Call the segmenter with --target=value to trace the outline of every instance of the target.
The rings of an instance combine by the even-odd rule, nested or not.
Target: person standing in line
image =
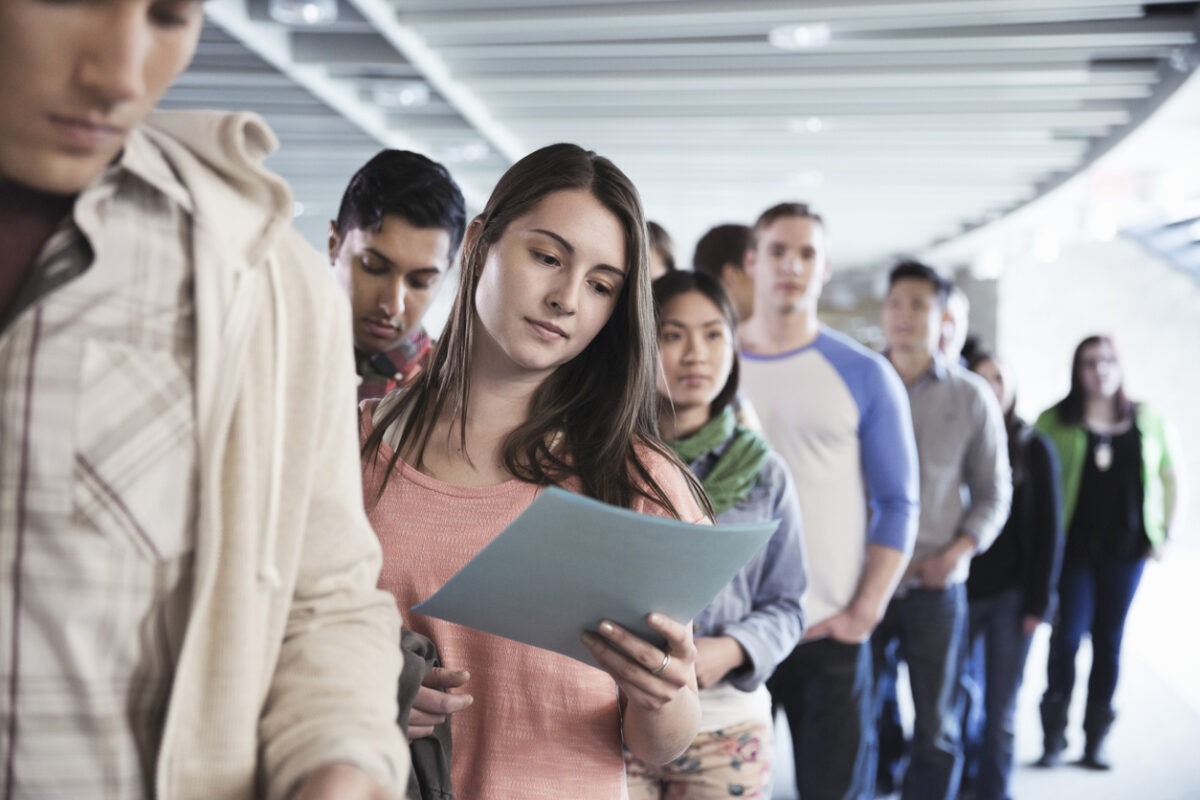
[[[1148,557],[1160,557],[1181,504],[1177,449],[1168,422],[1148,405],[1130,400],[1124,391],[1122,368],[1111,336],[1089,336],[1078,345],[1073,358],[1070,391],[1063,400],[1039,416],[1036,427],[1050,438],[1061,463],[1062,520],[1068,534],[1059,587],[1059,612],[1051,635],[1047,688],[1040,705],[1045,741],[1040,766],[1057,766],[1066,747],[1067,712],[1075,681],[1075,655],[1084,634],[1091,632],[1092,660],[1084,719],[1085,745],[1080,765],[1101,771],[1112,768],[1104,744],[1116,716],[1112,703],[1118,679],[1120,652],[1126,618]]]
[[[991,389],[983,379],[946,360],[938,350],[950,287],[930,266],[908,260],[892,269],[882,314],[888,356],[907,389],[920,467],[920,519],[913,559],[871,642],[879,672],[893,653],[907,661],[915,714],[913,742],[901,792],[904,800],[953,800],[957,795],[962,763],[960,704],[960,674],[967,627],[966,580],[971,557],[986,550],[1000,533],[1010,510],[1011,480],[1002,414]]]
[[[987,381],[996,395],[1004,415],[1013,486],[1012,509],[1001,533],[987,551],[972,560],[967,585],[969,628],[965,674],[974,677],[973,685],[982,688],[981,696],[972,697],[968,723],[964,729],[964,780],[960,798],[971,797],[975,800],[1007,800],[1010,794],[1014,755],[1014,716],[1029,646],[1038,625],[1052,617],[1064,541],[1060,526],[1059,467],[1050,440],[1015,415],[1016,394],[1013,373],[992,354],[977,353],[968,367]]]
[[[410,382],[423,367],[432,352],[433,341],[420,324],[455,257],[466,226],[465,200],[446,168],[417,153],[385,149],[369,160],[351,179],[343,195],[336,219],[329,222],[328,255],[336,277],[351,300],[356,368],[361,380],[357,399],[379,398],[398,385]]]
[[[710,229],[697,242],[692,261],[694,271],[705,273],[720,282],[736,310],[739,325],[749,319],[753,312],[754,294],[754,279],[746,272],[744,261],[750,238],[750,227],[739,224],[721,224]]]
[[[810,583],[805,608],[811,625],[801,642],[776,670],[768,685],[774,701],[785,709],[793,740],[797,787],[804,800],[858,800],[872,796],[874,777],[871,652],[867,641],[887,605],[912,548],[918,511],[916,450],[904,387],[884,358],[820,324],[817,311],[821,291],[831,275],[826,228],[823,219],[803,203],[782,203],[764,211],[753,226],[745,265],[755,284],[755,313],[742,329],[742,390],[758,411],[767,440],[791,468],[800,502]]]
[[[707,521],[703,488],[657,435],[657,353],[643,213],[635,187],[611,161],[571,144],[541,148],[517,162],[501,177],[481,214],[468,225],[458,289],[448,325],[425,370],[412,385],[361,405],[364,500],[385,554],[380,583],[405,610],[431,595],[532,503],[545,486],[557,485],[623,508],[696,523]],[[666,642],[661,648],[604,619],[596,632],[580,632],[600,670],[574,659],[408,611],[405,623],[434,642],[448,668],[470,671],[471,705],[453,714],[452,782],[463,798],[564,797],[603,800],[622,796],[625,783],[622,743],[641,760],[661,764],[676,758],[695,737],[700,713],[691,625],[652,612],[647,622]]]
[[[705,273],[719,282],[736,309],[738,326],[750,317],[753,308],[754,280],[745,270],[744,261],[750,237],[750,227],[742,225],[724,224],[710,229],[697,244],[693,259],[693,271]],[[762,431],[762,426],[753,407],[740,390],[735,394],[732,403],[737,422],[744,427],[756,431]]]
[[[390,596],[376,589],[381,551],[364,515],[354,433],[354,378],[348,305],[319,256],[291,226],[293,203],[287,184],[261,166],[278,142],[257,116],[219,112],[149,113],[194,55],[205,15],[200,0],[0,1],[0,419],[0,616],[6,627],[0,642],[0,796],[31,797],[375,800],[403,792],[409,757],[396,721],[400,620]]]
[[[666,798],[769,798],[773,755],[771,701],[764,682],[796,645],[804,629],[801,602],[806,584],[799,505],[788,468],[759,434],[738,424],[731,403],[737,392],[739,368],[736,347],[736,312],[718,281],[703,272],[677,271],[660,278],[653,286],[661,356],[659,425],[666,442],[703,483],[719,523],[779,522],[772,537],[695,620],[696,669],[701,703],[700,733],[680,758],[659,768],[626,756],[631,799],[644,800]]]
[[[677,269],[676,264],[673,242],[670,236],[662,226],[653,221],[647,221],[650,277],[652,281]]]
[[[876,776],[876,795],[891,795],[901,783],[908,756],[908,745],[902,721],[898,694],[899,660],[889,652],[888,657],[876,662],[876,701],[878,752]],[[947,300],[938,350],[948,362],[967,367],[963,349],[969,337],[969,300],[960,287],[954,286]],[[974,676],[964,672],[963,679],[964,701],[967,706],[967,714],[974,714],[971,704],[982,697],[982,688],[973,684]]]
[[[939,351],[950,362],[966,367],[966,355],[964,351],[969,335],[970,301],[960,286],[954,285],[946,302],[946,311],[943,321]]]

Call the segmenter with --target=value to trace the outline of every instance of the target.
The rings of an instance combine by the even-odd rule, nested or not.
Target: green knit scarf
[[[666,442],[685,464],[689,464],[733,438],[714,467],[701,482],[710,499],[715,514],[719,514],[729,509],[746,496],[756,483],[770,450],[764,438],[756,432],[738,425],[732,407],[727,407],[692,435],[680,440],[670,440]]]

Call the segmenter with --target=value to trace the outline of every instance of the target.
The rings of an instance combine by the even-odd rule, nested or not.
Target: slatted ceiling
[[[324,31],[300,31],[289,34],[293,57],[298,63],[307,64],[338,65],[387,65],[408,63],[377,31],[365,32],[343,33]]]
[[[976,46],[959,50],[921,49],[888,52],[869,48],[851,52],[799,52],[759,50],[727,54],[718,59],[709,54],[668,53],[645,51],[620,56],[578,53],[561,58],[555,63],[568,75],[607,69],[618,75],[649,71],[653,75],[674,71],[686,74],[698,70],[702,73],[720,73],[728,69],[737,71],[758,70],[775,75],[804,74],[806,70],[861,69],[887,70],[908,67],[937,67],[979,65],[1008,69],[1024,64],[1056,63],[1086,68],[1094,62],[1078,48],[997,49],[982,41]],[[545,71],[548,57],[539,55],[540,45],[530,45],[507,57],[496,52],[477,52],[468,47],[455,61],[456,75],[465,75],[491,67],[504,67],[500,74],[532,72]],[[1156,60],[1171,54],[1172,46],[1123,46],[1108,49],[1099,60]],[[334,34],[325,34],[315,38],[329,38]]]
[[[941,26],[957,26],[969,21],[973,26],[1066,22],[1077,20],[1137,20],[1143,17],[1141,6],[1131,4],[1100,9],[1076,8],[1038,8],[1007,11],[977,12],[969,16],[944,14],[940,15],[861,17],[841,20],[838,27],[845,32],[861,33],[869,31],[918,29]],[[399,17],[403,22],[438,28],[430,37],[431,44],[440,45],[494,44],[513,39],[529,43],[552,41],[561,36],[556,28],[515,24],[501,27],[491,35],[480,25],[458,26],[410,13],[400,12]],[[643,21],[640,31],[644,38],[660,37],[717,35],[727,37],[761,37],[763,23],[750,14],[742,14],[715,24],[678,19],[674,24],[657,26]],[[590,42],[611,39],[613,25],[600,23],[577,27],[570,35],[576,41]],[[806,20],[796,18],[793,22],[800,23]]]
[[[1076,63],[1079,55],[1072,54],[1072,64],[1025,64],[998,69],[988,66],[958,64],[953,71],[938,66],[889,67],[886,72],[865,67],[827,68],[805,72],[774,73],[765,71],[683,71],[659,70],[652,74],[630,71],[610,71],[605,74],[580,73],[479,75],[471,77],[471,86],[491,96],[512,92],[655,92],[736,90],[766,92],[784,89],[833,92],[911,89],[945,89],[1001,87],[1062,87],[1068,90],[1091,86],[1123,86],[1148,87],[1157,81],[1157,65],[1153,60],[1108,62],[1085,65]],[[343,76],[344,71],[330,70]]]
[[[904,30],[885,30],[840,33],[821,49],[822,54],[836,55],[853,53],[894,54],[973,50],[982,44],[993,51],[1084,48],[1096,49],[1167,48],[1190,43],[1191,35],[1171,19],[1125,20],[1076,26],[1064,24]],[[459,43],[438,45],[438,49],[448,61],[528,58],[533,50],[539,58],[626,58],[651,57],[663,60],[686,57],[717,59],[733,56],[773,56],[777,51],[760,32],[751,35],[677,38],[638,38],[604,41],[515,42],[508,44]]]
[[[433,11],[419,11],[420,5],[403,1],[394,3],[399,20],[408,25],[438,29],[428,37],[433,44],[458,43],[464,37],[483,43],[512,38],[527,41],[543,41],[552,34],[567,40],[576,36],[575,30],[586,29],[585,40],[603,32],[618,32],[621,37],[664,38],[702,35],[725,36],[751,36],[762,33],[765,26],[822,22],[836,28],[839,39],[854,33],[940,27],[979,27],[1001,25],[1078,23],[1082,29],[1121,19],[1139,21],[1146,17],[1142,5],[1126,1],[1107,3],[1072,3],[1055,0],[1020,2],[973,2],[875,3],[830,1],[817,3],[789,2],[633,2],[575,6],[569,3],[552,3],[536,9],[525,3],[486,3],[470,8],[438,3]]]
[[[279,132],[285,149],[272,160],[309,211],[338,197],[349,174],[385,139],[402,141],[448,164],[477,207],[510,161],[541,144],[574,140],[613,158],[638,184],[649,214],[670,230],[686,259],[692,241],[715,222],[745,219],[784,197],[800,197],[823,208],[841,234],[835,238],[839,266],[879,266],[894,252],[913,251],[1036,196],[1047,184],[1076,170],[1094,148],[1141,119],[1142,109],[1158,100],[1174,54],[1196,48],[1196,3],[1142,3],[1116,0],[565,0],[341,0],[339,20],[331,26],[290,29],[270,21],[265,0],[207,0],[210,15],[238,33],[236,39],[209,25],[194,67],[166,101],[176,106],[221,105],[259,109]],[[777,25],[828,24],[831,40],[822,48],[783,52],[767,42]],[[375,105],[377,86],[416,78],[429,84],[428,103],[383,109]]]
[[[1021,108],[1043,103],[1059,109],[1064,104],[1079,105],[1086,101],[1122,101],[1148,98],[1153,88],[1144,84],[1102,84],[1071,86],[1012,86],[863,88],[850,93],[844,89],[821,87],[789,89],[762,89],[751,92],[736,88],[678,88],[665,96],[661,90],[635,86],[620,90],[604,90],[582,93],[577,90],[544,91],[534,94],[527,91],[498,89],[489,93],[489,106],[498,111],[536,108],[587,107],[666,108],[694,106],[708,108],[715,102],[725,108],[764,105],[782,108],[789,119],[797,116],[796,106],[810,110],[814,107],[835,111],[850,108],[906,107],[961,108],[966,104],[1014,104]]]

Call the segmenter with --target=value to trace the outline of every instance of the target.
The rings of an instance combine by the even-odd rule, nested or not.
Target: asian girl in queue
[[[764,682],[797,644],[803,631],[801,601],[806,585],[799,502],[787,466],[758,433],[737,424],[732,403],[738,388],[736,312],[717,280],[703,273],[676,271],[659,278],[653,286],[657,314],[662,368],[659,381],[660,427],[670,446],[703,482],[719,523],[779,522],[773,537],[695,619],[696,670],[700,689],[701,713],[700,733],[681,757],[662,767],[627,758],[632,800],[667,798],[769,798],[773,731],[770,696]]]

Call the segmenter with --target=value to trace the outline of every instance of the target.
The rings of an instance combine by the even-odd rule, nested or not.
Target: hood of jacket
[[[178,659],[155,769],[155,795],[173,798],[282,798],[291,796],[300,779],[316,765],[337,761],[357,764],[398,793],[403,787],[409,760],[396,723],[395,686],[399,670],[398,617],[393,598],[375,591],[380,547],[364,516],[354,426],[352,343],[348,302],[323,259],[292,227],[292,196],[285,183],[262,166],[278,142],[262,120],[248,113],[170,112],[153,114],[135,133],[160,151],[190,197],[196,336],[195,376],[198,468],[197,532],[190,617]]]
[[[233,268],[261,266],[281,233],[291,225],[293,205],[292,194],[286,183],[263,166],[263,161],[279,147],[278,140],[260,116],[247,112],[196,111],[159,111],[150,115],[141,129],[167,156],[192,194],[198,219],[208,228],[219,230],[222,243],[232,252],[243,256],[227,261]]]
[[[292,327],[288,285],[303,284],[309,276],[297,272],[319,272],[320,259],[291,229],[293,199],[286,182],[263,167],[263,160],[278,148],[278,141],[261,117],[247,112],[181,111],[153,113],[139,130],[165,157],[193,198],[192,234],[197,318],[197,422],[203,483],[217,485],[236,407],[265,400],[273,409],[269,429],[260,433],[266,460],[266,503],[261,522],[264,534],[260,556],[260,577],[271,585],[279,584],[275,553],[284,465],[282,458],[286,371],[290,359],[288,330]],[[268,375],[254,392],[248,389],[245,377],[254,340],[265,341],[271,352]],[[208,516],[218,518],[215,505]]]

